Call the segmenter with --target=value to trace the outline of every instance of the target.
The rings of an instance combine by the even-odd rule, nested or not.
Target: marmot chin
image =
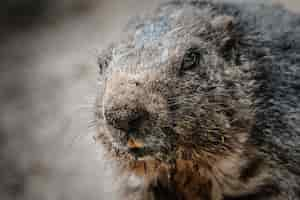
[[[99,62],[101,82],[96,102],[97,140],[104,145],[111,158],[120,162],[125,175],[134,176],[141,181],[133,186],[128,185],[124,199],[217,200],[293,200],[300,199],[300,15],[288,11],[281,7],[256,3],[237,3],[196,0],[178,1],[161,5],[152,15],[137,18],[128,24],[124,39],[103,51],[99,57]]]

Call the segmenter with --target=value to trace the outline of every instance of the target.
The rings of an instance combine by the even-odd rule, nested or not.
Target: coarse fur
[[[152,15],[136,19],[129,23],[125,39],[111,46],[99,56],[99,62],[101,78],[96,105],[97,139],[105,146],[110,157],[120,162],[124,173],[128,178],[124,195],[127,199],[238,200],[273,200],[300,199],[300,16],[287,11],[280,6],[265,5],[256,3],[238,3],[191,0],[189,1],[174,1],[163,5]]]

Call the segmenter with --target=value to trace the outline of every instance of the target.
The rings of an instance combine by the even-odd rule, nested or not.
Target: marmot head
[[[252,123],[253,115],[251,108],[251,91],[247,90],[250,77],[248,72],[251,64],[245,61],[239,50],[239,40],[241,36],[237,30],[238,24],[232,16],[222,15],[214,15],[209,8],[201,10],[191,5],[178,6],[174,4],[160,8],[155,17],[150,17],[130,24],[127,38],[118,44],[114,45],[101,55],[99,59],[101,78],[96,112],[99,138],[117,158],[126,161],[154,160],[168,164],[174,163],[178,160],[202,160],[209,165],[240,151],[247,138]]]
[[[292,135],[296,138],[297,130],[288,128],[283,119],[277,119],[284,109],[292,105],[279,107],[290,102],[289,98],[295,99],[295,90],[289,89],[293,80],[297,82],[297,75],[293,76],[295,64],[294,54],[285,48],[292,48],[286,41],[281,43],[281,39],[290,34],[292,39],[297,36],[298,32],[287,31],[280,35],[273,23],[268,23],[274,15],[269,15],[261,23],[257,20],[261,13],[265,13],[265,7],[251,11],[243,10],[242,5],[236,6],[232,4],[215,3],[199,0],[177,1],[163,6],[153,15],[142,19],[138,19],[129,24],[127,37],[122,41],[110,47],[99,56],[99,62],[101,78],[98,97],[96,102],[97,140],[102,142],[112,156],[123,163],[126,171],[146,177],[144,188],[152,188],[158,195],[165,194],[168,198],[161,197],[155,199],[172,199],[175,191],[177,199],[228,199],[242,199],[246,198],[261,199],[267,197],[289,194],[283,188],[290,184],[299,185],[293,179],[287,180],[286,175],[277,169],[283,165],[278,161],[293,163],[284,165],[294,167],[296,162],[289,162],[290,154],[293,142],[281,142]],[[281,9],[270,7],[268,13],[281,13]],[[278,154],[276,147],[282,148]],[[289,74],[283,72],[290,68]],[[285,27],[292,26],[290,21]],[[161,188],[168,188],[163,193]],[[281,19],[282,24],[287,22]]]

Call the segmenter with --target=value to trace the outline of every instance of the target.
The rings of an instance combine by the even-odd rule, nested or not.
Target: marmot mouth
[[[116,155],[122,157],[123,154],[128,155],[132,158],[138,160],[146,158],[144,157],[149,157],[153,159],[164,159],[170,152],[175,147],[170,147],[176,144],[175,140],[170,140],[171,137],[174,137],[175,134],[171,127],[167,128],[166,127],[150,126],[145,127],[145,126],[137,128],[133,128],[129,130],[125,130],[119,129],[114,127],[109,124],[104,125],[106,128],[105,135],[108,135],[109,140],[108,143],[110,143],[112,148],[111,149]],[[159,130],[161,132],[155,132]],[[166,140],[167,142],[163,142]]]
[[[140,158],[142,158],[148,155],[147,152],[148,151],[144,148],[130,148],[132,149],[128,149],[128,152],[137,159]]]
[[[158,151],[154,149],[150,146],[144,143],[142,140],[131,137],[128,140],[127,138],[127,142],[122,141],[122,143],[119,139],[119,142],[114,142],[113,146],[114,152],[118,155],[126,154],[130,155],[131,158],[135,160],[145,160],[157,158],[157,153],[161,154],[162,153],[161,149],[160,151]]]
[[[151,155],[152,152],[147,145],[144,140],[140,139],[137,135],[139,134],[135,131],[135,135],[131,134],[134,132],[129,132],[129,133],[122,130],[113,128],[111,127],[110,131],[112,136],[113,136],[112,139],[111,144],[112,142],[113,151],[118,155],[127,154],[131,155],[134,159],[141,159],[147,156]]]
[[[129,137],[129,139],[127,141],[127,149],[128,153],[135,157],[135,159],[142,159],[147,156],[149,156],[154,153],[151,149],[149,149],[143,141],[139,139],[131,137]]]
[[[140,157],[144,155],[146,151],[144,150],[146,150],[145,145],[141,140],[136,139],[132,137],[130,137],[127,142],[127,144],[128,152],[136,157]]]

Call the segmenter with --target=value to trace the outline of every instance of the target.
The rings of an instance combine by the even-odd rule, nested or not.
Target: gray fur
[[[201,155],[208,154],[230,156],[241,155],[242,159],[235,167],[239,169],[242,177],[243,169],[250,168],[257,160],[261,160],[266,169],[249,178],[245,189],[234,187],[233,175],[221,168],[233,183],[218,183],[223,190],[219,196],[212,199],[300,199],[300,45],[300,16],[287,11],[281,7],[255,3],[226,3],[195,0],[189,1],[175,1],[161,6],[154,15],[134,20],[128,25],[127,38],[107,50],[99,59],[103,82],[97,100],[97,117],[100,140],[119,157],[130,160],[132,156],[125,144],[129,136],[142,140],[145,146],[142,153],[134,156],[148,156],[170,164],[178,158],[187,159],[189,153],[185,145],[189,145]],[[190,48],[202,57],[194,68],[182,71],[183,61]],[[177,143],[184,140],[185,155],[178,153]],[[267,176],[270,178],[258,178]]]

